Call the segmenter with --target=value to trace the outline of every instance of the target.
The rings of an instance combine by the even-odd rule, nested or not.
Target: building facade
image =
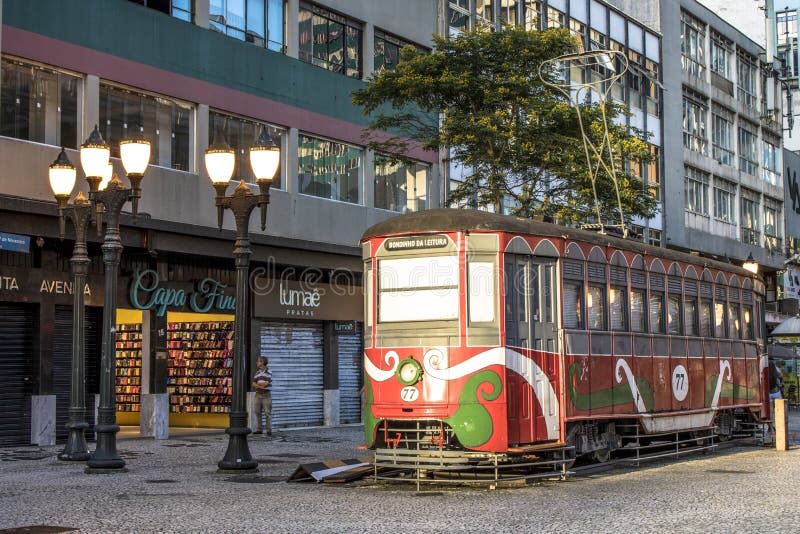
[[[479,25],[499,30],[504,25],[519,25],[528,29],[567,28],[579,39],[584,50],[610,49],[623,53],[628,58],[629,71],[610,87],[597,82],[595,94],[608,89],[609,99],[627,104],[631,115],[625,119],[628,125],[646,132],[654,158],[652,162],[637,166],[630,170],[642,179],[644,185],[659,202],[663,205],[662,164],[662,100],[661,35],[626,12],[599,0],[443,0],[442,12],[446,14],[447,25],[441,29],[447,35],[454,35]],[[664,222],[661,215],[662,210],[650,220],[633,220],[636,232],[644,241],[657,246],[663,245]],[[595,68],[572,68],[564,74],[571,80],[582,84],[590,84],[602,76]],[[470,171],[451,161],[447,168],[450,187],[455,188]]]
[[[136,132],[151,140],[151,162],[143,182],[139,221],[122,215],[123,256],[118,290],[117,393],[119,422],[136,424],[141,395],[170,392],[172,425],[226,426],[230,384],[234,223],[229,213],[219,233],[213,192],[202,162],[205,148],[221,136],[237,153],[235,178],[253,181],[245,155],[264,127],[281,143],[281,167],[272,187],[265,232],[252,220],[253,266],[249,366],[260,353],[269,357],[274,377],[274,425],[281,427],[360,422],[361,323],[362,317],[360,236],[365,228],[394,214],[440,206],[442,199],[437,154],[412,150],[413,164],[395,164],[366,148],[362,134],[368,120],[350,103],[350,94],[377,70],[395,67],[399,48],[408,43],[427,49],[438,26],[437,0],[402,2],[266,0],[253,1],[215,0],[114,0],[6,2],[2,5],[0,141],[0,310],[2,325],[0,377],[0,444],[49,442],[53,436],[64,437],[69,392],[71,305],[70,238],[60,241],[54,200],[46,172],[62,145],[79,171],[78,189],[87,190],[76,151],[96,125],[112,149],[112,161],[121,176],[118,141]],[[90,407],[96,386],[103,271],[99,238],[90,231],[91,272],[87,288],[87,390]],[[207,305],[160,305],[152,298],[157,288],[198,294]]]
[[[693,0],[671,2],[659,0],[611,0],[621,9],[628,11],[659,30],[663,36],[662,44],[664,97],[664,117],[682,117],[682,121],[665,121],[663,133],[664,171],[664,222],[666,245],[740,263],[751,255],[760,265],[768,287],[768,302],[777,300],[777,272],[782,269],[786,250],[782,169],[782,127],[783,109],[779,74],[773,63],[767,63],[764,49],[708,8]]]

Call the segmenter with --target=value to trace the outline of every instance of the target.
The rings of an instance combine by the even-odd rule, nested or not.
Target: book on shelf
[[[140,412],[141,367],[142,363],[142,324],[117,324],[116,329],[116,393],[117,411],[124,412]]]

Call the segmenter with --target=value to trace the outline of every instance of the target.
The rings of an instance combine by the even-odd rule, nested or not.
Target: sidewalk
[[[637,469],[622,469],[586,478],[490,490],[475,487],[437,488],[417,494],[412,485],[374,483],[370,478],[351,484],[286,483],[287,477],[302,463],[369,456],[369,452],[357,449],[363,442],[362,426],[276,431],[273,436],[249,436],[250,452],[260,465],[257,475],[217,474],[217,462],[224,456],[228,440],[222,429],[185,429],[160,442],[123,433],[117,446],[129,472],[106,475],[85,475],[85,464],[60,462],[56,456],[63,446],[0,448],[0,529],[30,527],[26,532],[267,532],[381,532],[398,529],[408,532],[470,531],[559,532],[724,532],[743,531],[796,532],[796,517],[800,508],[797,482],[800,478],[800,447],[794,445],[788,453],[752,445],[648,465]],[[790,432],[800,433],[800,411],[790,413]]]

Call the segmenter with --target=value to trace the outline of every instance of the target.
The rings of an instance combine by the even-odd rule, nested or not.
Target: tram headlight
[[[398,364],[396,371],[396,377],[401,383],[407,386],[413,385],[421,379],[422,373],[422,369],[419,363],[410,356]]]

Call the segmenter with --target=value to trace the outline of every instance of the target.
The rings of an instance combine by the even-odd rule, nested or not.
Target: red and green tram
[[[741,267],[593,232],[474,210],[436,209],[392,218],[370,227],[362,238],[365,284],[365,434],[368,447],[384,449],[428,449],[501,453],[539,448],[573,447],[577,455],[604,459],[630,437],[707,430],[722,438],[736,434],[738,427],[763,422],[769,415],[763,318],[764,283]]]

